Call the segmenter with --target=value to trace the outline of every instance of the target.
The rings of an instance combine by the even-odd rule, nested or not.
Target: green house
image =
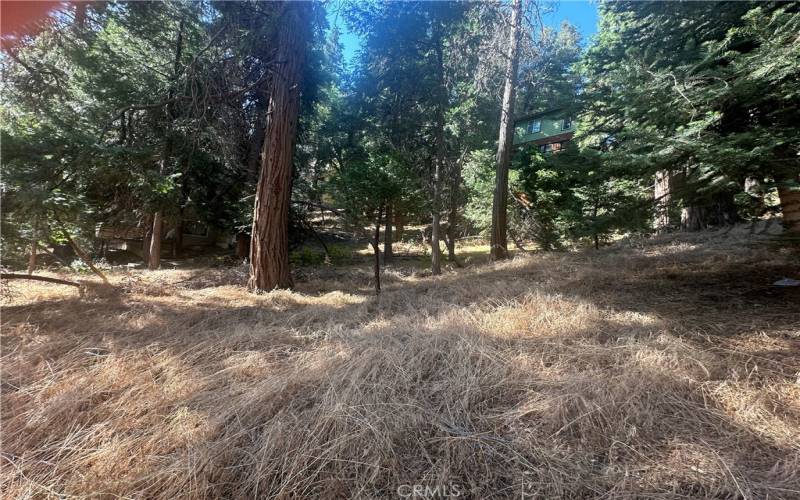
[[[567,115],[565,111],[560,109],[556,109],[523,116],[515,120],[514,146],[532,143],[539,146],[540,151],[545,152],[560,151],[575,134],[575,124],[571,117]]]

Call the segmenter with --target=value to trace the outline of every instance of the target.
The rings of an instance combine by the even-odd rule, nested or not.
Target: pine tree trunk
[[[456,259],[455,254],[455,227],[452,222],[448,222],[448,229],[447,233],[446,244],[448,255],[448,260],[451,262],[455,262]],[[449,217],[448,216],[449,221],[451,220],[452,210]]]
[[[253,291],[267,291],[277,288],[290,288],[293,284],[289,263],[289,248],[288,233],[292,170],[299,103],[300,86],[308,27],[308,6],[303,1],[285,4],[278,35],[276,60],[280,62],[271,88],[264,148],[254,208],[248,288]]]
[[[142,245],[142,258],[145,265],[149,265],[150,261],[150,247],[152,238],[153,230],[153,215],[148,213],[149,214],[145,214],[143,223],[144,229]]]
[[[521,0],[514,0],[509,31],[509,41],[506,64],[505,79],[496,164],[496,179],[493,199],[492,226],[490,249],[492,260],[504,259],[508,257],[507,244],[507,211],[508,189],[508,172],[513,140],[514,126],[513,119],[516,81],[517,77],[520,22],[521,14]]]
[[[684,231],[699,231],[706,228],[705,218],[706,220],[705,211],[701,206],[693,205],[688,205],[690,206],[683,207],[681,211],[681,229]]]
[[[172,240],[172,254],[173,258],[178,258],[182,255],[183,239],[183,235],[184,223],[182,215],[180,215],[175,227],[175,234]]]
[[[790,186],[784,183],[778,183],[778,193],[779,195],[784,227],[787,232],[800,234],[800,188]]]
[[[439,230],[440,230],[440,215],[438,212],[434,212],[432,216],[432,230],[430,243],[432,252],[431,259],[431,269],[433,275],[441,275],[441,254]],[[437,199],[435,195],[433,199]]]
[[[38,246],[37,242],[35,238],[31,240],[29,260],[28,261],[27,274],[32,274],[36,267],[37,261],[37,252]]]
[[[448,213],[448,222],[446,244],[448,255],[448,260],[452,262],[456,261],[455,252],[456,230],[457,209],[456,205],[451,203],[450,209]]]
[[[27,274],[31,275],[35,269],[37,261],[38,241],[38,219],[34,219],[33,232],[30,241],[30,252],[27,270]]]
[[[236,256],[237,260],[242,261],[248,258],[250,249],[250,238],[248,234],[242,233],[238,233],[236,236]]]
[[[455,245],[458,226],[458,211],[460,198],[459,193],[461,185],[461,158],[454,165],[454,172],[452,172],[451,179],[452,182],[450,191],[447,236],[447,242],[448,260],[452,262],[456,262],[455,249]]]
[[[394,212],[394,224],[395,228],[393,238],[394,241],[402,242],[402,238],[404,233],[405,220],[405,216],[402,211]]]
[[[380,240],[380,229],[382,217],[382,206],[378,211],[375,227],[374,237],[372,243],[374,254],[374,275],[376,295],[379,295],[381,291],[380,276],[380,250],[379,246]]]
[[[655,207],[654,228],[658,234],[668,231],[671,226],[670,211],[672,174],[667,170],[660,170],[655,173],[654,194]]]
[[[160,267],[161,251],[161,246],[163,234],[163,215],[161,211],[154,213],[153,218],[152,233],[150,243],[149,254],[148,269],[155,270]]]
[[[392,204],[388,204],[386,208],[384,240],[384,262],[385,264],[389,262],[393,259],[393,230],[392,226],[393,220],[393,208]]]
[[[155,270],[160,268],[161,253],[163,232],[163,212],[159,210],[153,214],[153,227],[149,250],[148,269]],[[184,21],[180,19],[175,41],[175,48],[173,64],[173,77],[169,87],[168,96],[168,101],[174,98],[176,91],[175,85],[180,73],[180,61],[182,52],[183,40]],[[174,105],[171,103],[166,105],[166,113],[168,121],[163,153],[160,163],[159,172],[162,175],[166,175],[170,158],[172,155],[173,146],[170,131],[172,127],[172,122],[175,118],[175,112]]]
[[[593,217],[593,236],[594,246],[595,250],[599,250],[599,236],[597,228],[597,219],[599,208],[599,197],[596,196],[594,201],[592,217]]]
[[[445,107],[447,103],[447,93],[444,80],[443,52],[441,31],[437,27],[434,41],[437,60],[438,82],[438,96],[436,108],[435,149],[436,148],[434,167],[433,180],[432,224],[431,241],[431,269],[433,275],[441,275],[441,267],[440,230],[441,206],[441,176],[444,169],[445,155],[444,130],[445,122]]]

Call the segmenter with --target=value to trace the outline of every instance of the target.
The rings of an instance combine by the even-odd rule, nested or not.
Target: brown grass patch
[[[433,279],[408,269],[390,268],[384,293],[378,300],[369,294],[369,269],[308,269],[297,291],[250,295],[240,287],[241,269],[221,270],[198,277],[185,270],[112,275],[118,291],[98,290],[81,299],[71,287],[11,282],[2,317],[2,492],[8,498],[71,496],[166,498],[395,498],[400,484],[458,485],[462,498],[584,497],[669,498],[800,498],[800,298],[795,290],[771,288],[770,283],[784,276],[798,277],[798,254],[732,238],[656,239],[638,248],[521,257],[502,264],[471,267]]]

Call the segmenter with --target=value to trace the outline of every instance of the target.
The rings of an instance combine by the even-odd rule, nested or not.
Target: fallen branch
[[[61,226],[61,229],[69,244],[78,256],[95,274],[99,276],[106,285],[111,285],[107,278],[93,263],[91,259],[78,245],[71,237],[69,233],[63,225],[56,219]]]
[[[46,282],[65,285],[74,286],[80,289],[82,284],[72,281],[62,279],[43,276],[32,275],[11,273],[0,273],[0,279],[8,280],[19,279],[37,281]]]

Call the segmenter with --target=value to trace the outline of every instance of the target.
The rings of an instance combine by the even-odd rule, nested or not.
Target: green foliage
[[[601,8],[601,29],[596,43],[588,50],[580,65],[585,81],[581,125],[582,145],[594,148],[602,138],[612,136],[614,145],[607,154],[609,165],[646,180],[660,169],[677,173],[684,183],[674,194],[674,201],[684,206],[708,204],[742,191],[744,180],[749,177],[761,180],[767,187],[792,182],[800,170],[799,126],[795,113],[800,101],[796,83],[800,75],[799,50],[796,37],[800,24],[797,4],[737,2],[730,3],[692,2],[672,5],[660,2],[608,2]]]
[[[342,208],[345,216],[349,223],[359,228],[375,225],[379,215],[385,213],[387,204],[412,200],[417,194],[413,177],[400,158],[387,154],[371,154],[363,161],[347,163],[331,181],[332,190],[338,206]]]
[[[3,248],[23,253],[35,218],[43,242],[53,241],[57,221],[70,224],[85,241],[91,240],[98,225],[133,226],[141,223],[147,213],[161,211],[169,222],[185,216],[228,232],[249,228],[266,116],[265,92],[271,72],[274,26],[280,4],[228,3],[126,2],[82,4],[86,15],[82,22],[74,14],[75,4],[67,5],[35,36],[22,38],[3,59],[2,157],[3,161]],[[321,30],[315,29],[314,43],[309,46],[308,74],[304,80],[302,130],[313,114],[321,86],[330,84],[329,61],[320,41]],[[324,11],[315,5],[314,27],[324,27]],[[308,163],[298,154],[300,170]]]
[[[292,265],[310,266],[329,265],[344,265],[350,263],[353,259],[353,251],[351,247],[346,245],[332,244],[328,244],[328,254],[321,248],[309,246],[305,246],[290,253],[290,261]]]
[[[158,210],[169,222],[188,216],[225,231],[249,231],[267,114],[267,99],[281,2],[89,2],[83,22],[71,13],[72,3],[36,36],[24,37],[4,55],[0,133],[2,148],[2,249],[5,257],[25,255],[34,239],[44,246],[64,240],[65,230],[89,248],[99,225],[136,225]],[[542,248],[559,248],[575,243],[601,243],[623,233],[651,231],[653,175],[667,171],[681,182],[672,195],[672,213],[693,207],[724,207],[746,218],[761,216],[777,204],[775,187],[800,188],[800,122],[796,119],[800,103],[800,6],[792,2],[651,2],[603,2],[599,34],[583,52],[578,32],[572,25],[528,31],[523,41],[517,115],[554,108],[579,113],[578,134],[565,151],[544,155],[529,146],[517,150],[510,176],[510,235],[535,239]],[[504,5],[457,2],[377,2],[347,3],[343,18],[365,41],[354,68],[345,68],[336,31],[327,31],[323,4],[314,4],[311,41],[307,50],[293,184],[292,228],[304,227],[308,208],[333,203],[356,228],[372,227],[389,205],[410,224],[430,221],[431,210],[439,210],[457,224],[462,214],[470,231],[485,232],[490,226],[505,28]],[[442,155],[439,207],[433,203],[433,171]],[[292,257],[298,263],[317,262],[304,248]],[[758,191],[743,192],[745,180],[758,185]],[[298,243],[304,232],[295,230],[292,241]]]
[[[496,153],[488,149],[480,149],[470,153],[464,164],[463,174],[466,196],[464,215],[472,230],[485,235],[491,230],[493,196],[495,180]],[[512,192],[520,189],[520,176],[518,170],[509,170],[509,187]]]

